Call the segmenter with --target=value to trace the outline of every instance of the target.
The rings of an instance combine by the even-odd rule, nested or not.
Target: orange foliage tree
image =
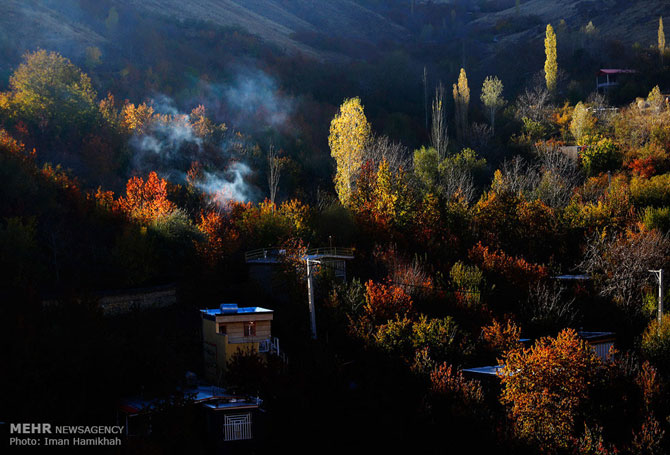
[[[174,203],[169,200],[167,194],[167,181],[159,177],[155,172],[151,172],[145,181],[142,177],[134,177],[128,180],[126,187],[126,197],[120,197],[117,203],[119,207],[126,215],[143,223],[148,223],[156,220],[170,213],[176,208]]]
[[[367,317],[372,321],[376,323],[382,323],[392,319],[396,316],[405,316],[411,313],[413,306],[412,298],[400,287],[395,285],[388,285],[381,283],[376,283],[371,280],[365,284],[366,290],[364,311]]]
[[[503,368],[498,372],[502,382],[501,403],[506,406],[516,433],[520,438],[536,443],[546,452],[553,452],[559,449],[567,448],[574,437],[575,421],[579,414],[581,405],[588,397],[590,384],[602,365],[594,350],[571,329],[565,329],[555,338],[548,337],[538,340],[533,347],[527,349],[513,350],[506,353],[502,360]]]
[[[205,235],[205,241],[195,241],[196,250],[210,265],[214,265],[226,255],[231,254],[239,245],[239,233],[230,226],[222,215],[214,210],[206,213],[201,213],[199,221],[196,226],[200,232]]]
[[[547,270],[545,266],[530,263],[522,258],[509,256],[501,250],[491,250],[480,242],[469,250],[469,256],[472,261],[478,264],[486,272],[500,275],[506,279],[512,284],[518,286],[522,286],[539,280],[547,276]]]
[[[468,406],[481,403],[483,402],[484,396],[483,389],[478,381],[472,380],[467,380],[463,375],[461,371],[456,370],[445,362],[432,372],[430,376],[431,386],[431,392],[439,395],[446,396],[459,401]]]
[[[499,353],[503,353],[520,349],[521,345],[520,337],[521,329],[512,320],[507,320],[506,324],[504,325],[494,319],[491,325],[482,327],[482,337],[492,350]]]

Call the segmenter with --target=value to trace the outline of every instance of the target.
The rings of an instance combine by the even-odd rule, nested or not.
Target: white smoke
[[[219,151],[213,158],[211,144],[205,145],[202,139],[194,132],[188,116],[178,109],[174,100],[163,94],[154,95],[150,102],[156,113],[167,116],[150,124],[143,134],[133,137],[130,144],[135,151],[132,161],[134,169],[143,172],[155,170],[164,177],[185,181],[186,173],[192,162],[198,161],[203,167],[200,181],[195,185],[201,190],[212,196],[214,200],[223,205],[231,200],[245,202],[256,200],[261,192],[247,181],[254,173],[248,165],[240,161],[240,155],[232,149],[240,149],[239,137],[232,134],[233,129],[249,133],[263,131],[269,128],[290,131],[290,119],[295,109],[295,99],[283,93],[275,80],[261,70],[244,68],[239,70],[231,83],[225,84],[200,83],[199,90],[201,95],[188,104],[195,106],[202,103],[206,106],[208,115],[229,125],[230,137],[218,146]]]
[[[240,162],[236,162],[231,165],[223,172],[203,172],[203,176],[201,181],[195,184],[202,191],[212,196],[213,200],[220,205],[223,206],[230,201],[246,202],[255,198],[256,194],[255,189],[246,183],[245,179],[252,174],[251,168],[245,164]]]
[[[238,74],[233,84],[227,87],[224,91],[225,100],[235,117],[233,121],[237,124],[243,125],[253,122],[263,127],[277,127],[285,125],[296,107],[293,99],[280,93],[275,80],[261,71],[249,71],[245,73]]]
[[[197,103],[204,104],[214,112],[218,120],[246,132],[262,131],[268,128],[281,129],[286,133],[291,131],[290,120],[296,108],[296,99],[283,92],[275,79],[259,69],[241,68],[229,83],[219,83],[201,82],[198,88],[201,95],[197,98]]]

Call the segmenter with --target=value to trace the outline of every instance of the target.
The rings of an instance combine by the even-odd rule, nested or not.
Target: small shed
[[[177,391],[171,396],[165,399],[147,399],[140,397],[134,397],[123,399],[119,404],[117,421],[124,426],[125,437],[146,436],[152,434],[152,421],[156,414],[165,411],[167,403],[186,400],[190,401],[191,405],[196,407],[198,418],[197,424],[206,432],[214,445],[221,448],[233,444],[237,445],[241,442],[255,440],[260,432],[258,426],[259,412],[262,402],[259,398],[243,396],[230,393],[225,389],[204,383],[200,383],[189,388]]]
[[[630,69],[600,69],[596,76],[596,88],[599,92],[599,90],[606,91],[610,89],[619,85],[621,75],[626,75],[635,74],[637,71]]]
[[[614,346],[615,340],[615,332],[597,331],[579,331],[578,335],[588,343],[595,351],[598,356],[603,360],[607,360],[610,349]]]

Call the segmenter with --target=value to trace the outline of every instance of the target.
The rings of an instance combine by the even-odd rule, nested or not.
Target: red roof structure
[[[618,74],[633,74],[637,72],[636,70],[626,69],[600,69],[598,72],[599,77],[600,76]]]

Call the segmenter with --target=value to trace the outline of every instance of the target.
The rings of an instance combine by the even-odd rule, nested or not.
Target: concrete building
[[[263,402],[258,398],[231,394],[225,389],[203,383],[198,383],[177,391],[167,399],[147,399],[140,397],[124,398],[119,404],[116,424],[123,425],[126,438],[145,437],[151,435],[160,414],[170,407],[170,403],[181,403],[181,406],[190,406],[197,419],[191,431],[205,430],[210,443],[217,448],[246,447],[248,442],[258,439],[262,430],[260,407]]]
[[[272,336],[271,326],[274,314],[273,310],[257,307],[239,307],[235,304],[221,304],[219,308],[201,310],[205,378],[215,384],[219,384],[223,378],[228,364],[236,352],[252,352],[262,355],[275,354],[281,356],[278,339]]]

